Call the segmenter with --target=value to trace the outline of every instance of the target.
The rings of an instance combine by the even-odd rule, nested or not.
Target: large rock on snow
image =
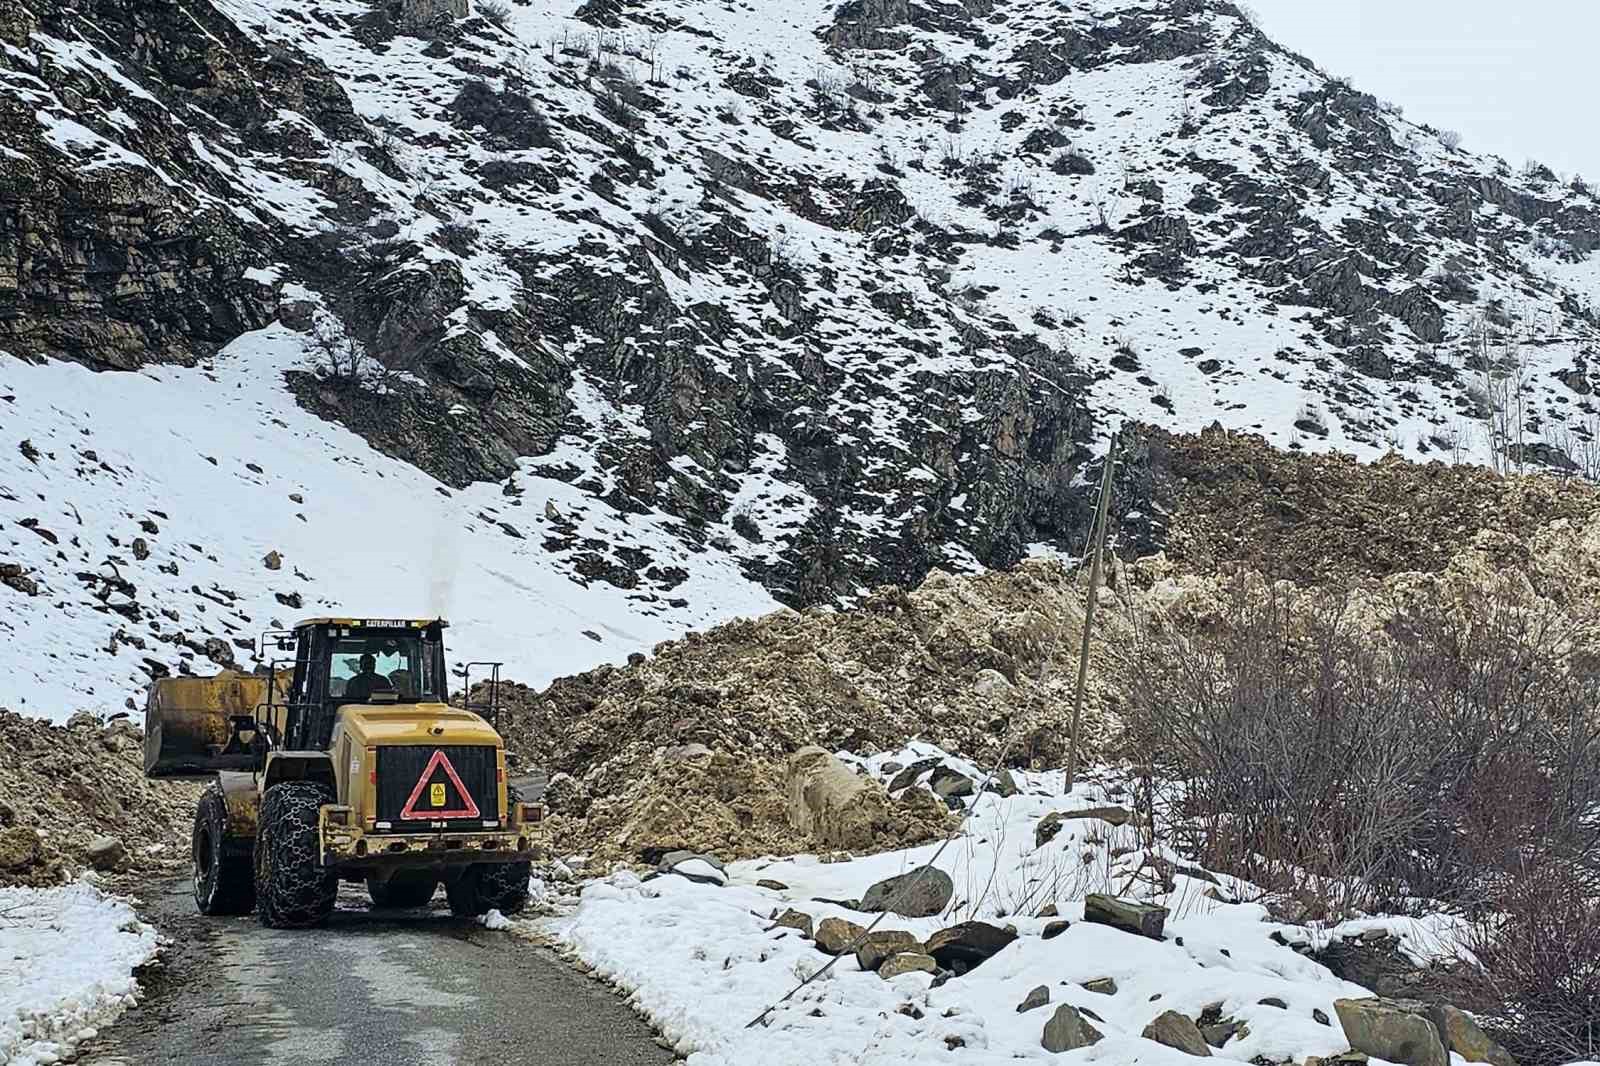
[[[902,930],[875,930],[867,935],[858,947],[855,954],[859,965],[866,971],[876,971],[886,959],[897,954],[922,952],[924,945],[912,934]]]
[[[1128,823],[1132,818],[1131,812],[1123,808],[1113,806],[1066,812],[1053,812],[1044,816],[1035,826],[1036,847],[1042,847],[1056,838],[1065,822],[1073,820],[1096,820],[1106,822],[1119,827]]]
[[[837,917],[830,917],[822,920],[816,927],[814,941],[818,949],[829,955],[842,955],[864,931],[864,927]]]
[[[914,952],[905,952],[890,957],[881,964],[877,972],[885,981],[907,973],[934,973],[937,969],[937,963],[933,958],[925,954]]]
[[[1168,915],[1166,908],[1136,902],[1096,893],[1087,896],[1085,902],[1085,921],[1114,927],[1133,934],[1159,940],[1163,938],[1164,923]]]
[[[925,950],[944,968],[959,973],[963,973],[981,964],[1017,939],[1016,931],[979,921],[971,921],[941,930],[928,938]]]
[[[1084,1018],[1076,1008],[1063,1003],[1045,1025],[1040,1044],[1048,1052],[1059,1053],[1087,1047],[1099,1042],[1103,1035]]]
[[[1449,1057],[1433,1024],[1419,1010],[1422,1005],[1407,1001],[1374,998],[1340,999],[1334,1003],[1346,1037],[1353,1049],[1384,1060],[1406,1066],[1449,1066]]]
[[[924,867],[878,882],[870,887],[862,898],[859,908],[862,912],[875,913],[886,911],[902,916],[915,918],[933,916],[942,912],[953,896],[954,885],[950,875],[932,866]]]
[[[1438,1004],[1428,1008],[1428,1018],[1437,1031],[1445,1048],[1472,1063],[1487,1063],[1493,1066],[1517,1066],[1516,1060],[1485,1032],[1464,1012],[1450,1005]]]
[[[791,826],[809,834],[820,844],[847,850],[872,850],[878,835],[892,823],[887,793],[876,783],[856,775],[847,765],[819,747],[809,745],[791,756],[787,765],[787,812]]]
[[[1146,1026],[1141,1035],[1145,1038],[1194,1056],[1211,1057],[1210,1047],[1194,1021],[1180,1012],[1168,1010],[1159,1016]]]

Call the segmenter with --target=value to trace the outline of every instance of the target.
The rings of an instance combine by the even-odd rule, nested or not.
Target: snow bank
[[[0,1062],[21,1066],[56,1062],[69,1055],[76,1044],[93,1036],[136,1000],[138,989],[132,970],[157,954],[157,931],[140,921],[128,905],[82,882],[52,889],[0,888]]]

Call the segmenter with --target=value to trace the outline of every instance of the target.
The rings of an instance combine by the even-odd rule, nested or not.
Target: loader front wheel
[[[320,806],[334,801],[331,793],[326,787],[301,780],[276,784],[266,791],[262,800],[255,850],[255,889],[258,915],[263,925],[272,928],[308,928],[324,922],[334,908],[338,883],[335,871],[321,867],[318,828]]]
[[[375,908],[414,908],[426,905],[431,899],[437,887],[437,878],[430,874],[397,872],[385,880],[367,879],[368,893]]]
[[[214,783],[203,792],[197,807],[192,836],[193,887],[195,902],[200,913],[208,916],[247,915],[255,907],[255,889],[249,840],[229,839],[226,832],[226,806],[221,788]]]
[[[529,900],[530,863],[525,861],[494,864],[487,863],[468,866],[455,881],[446,884],[446,894],[453,915],[466,917],[478,917],[494,909],[507,916],[521,913]]]

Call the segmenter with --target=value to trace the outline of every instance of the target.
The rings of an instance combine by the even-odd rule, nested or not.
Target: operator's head
[[[374,655],[370,653],[364,653],[359,659],[361,673],[374,673],[376,661]]]

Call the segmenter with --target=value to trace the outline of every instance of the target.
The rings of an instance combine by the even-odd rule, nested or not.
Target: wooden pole
[[[1113,472],[1119,434],[1113,434],[1109,445],[1099,491],[1094,523],[1091,532],[1091,565],[1081,645],[1077,684],[1069,740],[1069,755],[1066,777],[1066,786],[1068,793],[1074,788],[1078,767],[1080,728],[1086,685],[1092,629],[1102,571],[1102,561],[1109,520],[1109,507]]]

